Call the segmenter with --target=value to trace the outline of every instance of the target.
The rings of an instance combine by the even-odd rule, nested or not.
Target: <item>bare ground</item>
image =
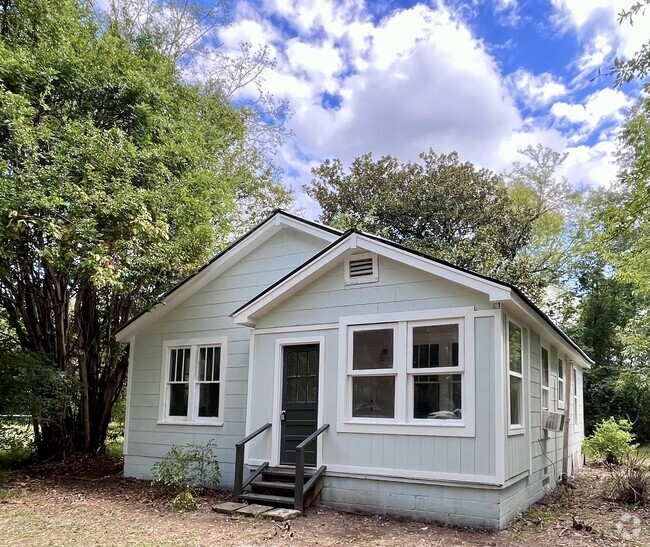
[[[173,513],[167,500],[159,498],[148,482],[121,477],[121,459],[104,457],[59,464],[42,465],[5,475],[5,487],[0,489],[0,545],[15,546],[68,545],[190,546],[209,545],[239,546],[256,545],[331,545],[393,546],[429,545],[438,547],[465,546],[579,546],[650,545],[650,510],[606,501],[608,471],[601,469],[587,469],[577,478],[575,490],[559,490],[532,508],[503,532],[487,532],[391,519],[383,517],[347,514],[322,507],[311,507],[303,518],[280,524],[263,519],[224,516],[211,511],[212,504],[229,499],[227,492],[212,492],[202,498],[200,511],[188,513]]]

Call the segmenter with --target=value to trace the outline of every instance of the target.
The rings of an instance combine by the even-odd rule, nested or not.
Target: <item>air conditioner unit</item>
[[[559,432],[563,430],[564,425],[565,417],[563,413],[558,413],[554,412],[544,411],[542,416],[543,422],[543,430],[554,431]]]

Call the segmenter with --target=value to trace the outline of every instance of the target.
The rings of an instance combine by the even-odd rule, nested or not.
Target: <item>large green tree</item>
[[[1,0],[0,5],[0,302],[21,351],[48,358],[52,370],[67,374],[78,382],[77,396],[56,411],[35,418],[36,441],[41,456],[57,455],[68,449],[95,451],[103,446],[112,407],[126,378],[127,354],[114,340],[115,330],[135,312],[156,300],[169,285],[201,265],[230,232],[242,167],[231,153],[246,136],[245,119],[218,91],[186,83],[173,60],[158,51],[146,34],[125,37],[109,19],[99,24],[84,2],[71,0]]]
[[[313,180],[306,190],[322,207],[321,221],[344,228],[355,227],[377,234],[469,269],[518,285],[534,298],[541,299],[546,281],[536,273],[536,263],[522,252],[531,240],[535,220],[543,215],[545,211],[539,211],[537,200],[513,197],[500,177],[485,169],[479,169],[468,162],[461,162],[455,152],[446,156],[430,151],[420,156],[421,161],[402,163],[390,155],[375,161],[370,154],[355,158],[347,173],[339,160],[328,161],[313,170]]]

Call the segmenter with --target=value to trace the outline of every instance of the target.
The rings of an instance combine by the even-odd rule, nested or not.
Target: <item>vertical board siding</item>
[[[228,314],[310,257],[324,246],[325,242],[290,228],[284,228],[198,292],[173,309],[137,337],[131,381],[131,406],[129,414],[129,453],[125,458],[125,475],[145,478],[149,477],[153,463],[168,452],[173,445],[204,444],[213,438],[216,442],[225,487],[233,484],[234,444],[245,435],[246,407],[250,329],[236,325]],[[228,349],[226,375],[223,426],[170,424],[158,424],[162,361],[162,345],[165,340],[226,335]]]

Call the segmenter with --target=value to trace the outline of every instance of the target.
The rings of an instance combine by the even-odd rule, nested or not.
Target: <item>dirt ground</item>
[[[426,545],[440,547],[463,546],[577,546],[650,545],[650,509],[624,506],[604,500],[608,473],[602,469],[585,469],[578,478],[575,490],[564,490],[552,495],[533,507],[503,532],[488,532],[344,513],[322,507],[311,507],[304,517],[282,524],[259,518],[231,517],[214,513],[211,506],[230,497],[226,492],[213,493],[200,499],[200,511],[182,514],[171,511],[168,501],[158,498],[148,482],[121,477],[121,460],[105,457],[63,464],[44,465],[4,474],[4,485],[0,490],[0,545],[15,546],[70,545],[189,546],[308,545],[329,546],[336,545],[391,546]]]

